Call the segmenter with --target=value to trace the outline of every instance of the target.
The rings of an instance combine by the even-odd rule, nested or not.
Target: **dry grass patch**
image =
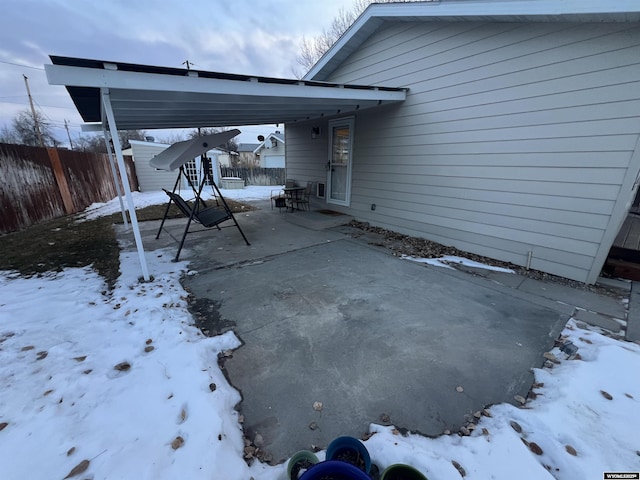
[[[119,258],[120,250],[113,227],[113,223],[122,223],[121,213],[118,213],[88,221],[78,221],[79,215],[74,215],[53,219],[17,232],[0,235],[0,270],[16,271],[25,276],[31,276],[53,271],[57,272],[66,268],[92,266],[105,280],[111,289],[119,275]],[[139,221],[161,220],[167,205],[153,205],[135,211]],[[254,207],[227,199],[228,205],[234,213],[249,211]],[[182,213],[172,204],[169,214],[170,218],[180,217]]]

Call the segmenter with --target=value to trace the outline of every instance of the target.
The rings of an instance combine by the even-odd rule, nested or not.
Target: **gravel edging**
[[[533,269],[527,269],[522,266],[463,251],[451,246],[447,246],[419,237],[414,237],[371,225],[367,222],[353,220],[347,225],[363,232],[374,234],[381,237],[381,242],[375,244],[388,249],[398,256],[405,255],[424,258],[438,258],[444,256],[456,256],[466,258],[470,260],[492,266],[514,270],[518,274],[536,280],[564,285],[569,287],[604,295],[616,296],[621,293],[614,288],[597,285],[588,285],[584,283]],[[456,264],[450,264],[455,268]]]

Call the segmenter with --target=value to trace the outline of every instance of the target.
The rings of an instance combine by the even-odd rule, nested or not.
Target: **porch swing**
[[[178,261],[188,233],[201,232],[213,227],[218,229],[235,226],[240,233],[246,244],[250,244],[215,182],[212,173],[212,167],[210,159],[206,155],[207,151],[226,142],[238,134],[239,130],[235,129],[230,131],[194,138],[196,139],[176,143],[159,154],[150,161],[150,165],[157,169],[168,171],[178,170],[178,175],[172,191],[163,189],[169,198],[156,238],[158,240],[163,230],[172,202],[188,220],[178,247],[177,253],[173,261]],[[199,183],[197,187],[185,170],[183,165],[201,155]],[[193,206],[188,203],[180,194],[180,185],[183,178],[190,187],[194,195]],[[202,196],[203,189],[207,183],[211,186],[215,205],[208,206]],[[204,228],[190,231],[191,223],[198,223]],[[227,225],[222,227],[219,225],[229,220],[233,221],[234,225]]]

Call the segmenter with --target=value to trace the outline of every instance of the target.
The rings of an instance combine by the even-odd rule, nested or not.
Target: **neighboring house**
[[[134,140],[130,140],[130,146],[131,154],[133,158],[140,192],[154,191],[158,191],[163,189],[172,190],[175,184],[179,171],[171,172],[156,169],[150,166],[149,161],[155,156],[170,146],[169,144],[151,142]],[[185,171],[194,183],[198,183],[199,179],[200,162],[199,158],[190,163],[185,164]],[[220,157],[229,157],[227,153],[217,149],[213,149],[208,152],[208,157],[212,159],[212,164],[216,165]],[[219,167],[213,168],[214,179],[218,182],[218,175]],[[189,188],[188,183],[184,178],[179,188]]]
[[[254,150],[254,153],[260,157],[260,167],[265,168],[285,168],[285,136],[279,131],[275,131],[267,136]]]
[[[239,156],[238,159],[240,166],[259,166],[259,158],[254,151],[258,148],[260,144],[256,143],[239,143],[237,152]]]
[[[217,161],[219,166],[230,167],[234,165],[238,156],[238,152],[216,149],[217,155]]]
[[[640,164],[640,9],[635,1],[599,2],[588,0],[444,1],[429,3],[372,4],[336,44],[314,66],[304,80],[337,83],[409,88],[405,102],[340,116],[286,124],[287,176],[303,184],[308,181],[326,183],[326,200],[332,208],[373,224],[483,255],[589,283],[595,282],[637,189]]]

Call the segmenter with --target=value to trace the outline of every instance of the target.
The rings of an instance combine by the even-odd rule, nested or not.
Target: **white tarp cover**
[[[241,133],[237,128],[232,130],[210,135],[202,136],[189,140],[175,143],[150,160],[149,164],[156,169],[168,171],[173,171],[189,161],[210,150],[226,143],[227,141]]]

